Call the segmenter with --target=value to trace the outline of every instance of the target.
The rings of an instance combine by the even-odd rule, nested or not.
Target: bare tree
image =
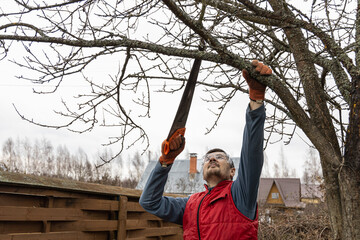
[[[28,166],[29,171],[31,174],[40,175],[41,173],[41,165],[42,167],[41,160],[41,155],[42,153],[40,143],[38,139],[36,139],[32,149],[32,157],[31,161],[30,166]]]
[[[285,154],[282,146],[281,145],[280,154],[280,164],[281,176],[285,178],[290,177],[290,172],[287,162],[285,158]]]
[[[92,182],[94,181],[94,177],[92,164],[91,164],[89,160],[88,159],[85,163],[85,181]]]
[[[174,190],[170,188],[173,188],[176,186],[176,188],[179,192],[176,193],[182,194],[186,194],[186,189],[188,184],[188,180],[187,182],[186,180],[187,175],[186,177],[178,178],[175,183],[174,186],[172,186],[173,184],[167,184],[167,189],[169,189],[169,187],[173,193],[174,191]],[[170,187],[168,186],[170,185]],[[187,194],[189,194],[188,192]]]
[[[71,155],[66,145],[61,145],[57,147],[56,158],[56,176],[60,178],[71,178],[73,169],[71,166],[72,162],[71,157]]]
[[[104,184],[135,188],[145,167],[146,161],[141,160],[139,152],[134,156],[138,158],[139,167],[131,170],[136,173],[134,176],[127,175],[128,171],[116,171],[122,168],[121,154],[116,161],[113,161],[108,164],[104,164],[100,167],[92,162],[84,151],[80,147],[73,155],[64,144],[58,147],[55,154],[51,142],[45,138],[35,141],[33,145],[28,138],[22,140],[18,139],[15,142],[12,138],[8,138],[3,144],[2,153],[0,160],[0,171],[5,171],[43,176],[71,179],[86,182],[94,182]],[[112,155],[111,151],[106,149],[95,158],[102,163],[100,159],[106,157],[106,155]],[[149,159],[152,155],[148,153]],[[135,160],[130,163],[133,164]]]
[[[275,162],[273,167],[274,175],[275,178],[279,178],[282,177],[281,172],[281,170],[278,164]]]
[[[7,171],[16,171],[17,168],[16,165],[18,157],[17,154],[15,147],[15,143],[12,138],[8,138],[4,144],[3,145],[2,151],[3,153],[3,159],[2,168]]]
[[[78,0],[68,1],[59,0],[50,2],[17,0],[1,8],[0,39],[2,59],[6,59],[14,48],[24,47],[23,56],[12,61],[37,75],[25,74],[18,76],[40,84],[56,82],[55,92],[65,80],[81,77],[88,82],[90,91],[79,95],[77,108],[64,103],[65,111],[59,112],[68,122],[53,127],[48,123],[36,123],[44,126],[57,128],[62,127],[81,132],[87,131],[97,126],[114,126],[121,130],[119,136],[110,138],[109,144],[119,143],[118,155],[125,148],[143,140],[148,145],[148,139],[136,116],[140,115],[148,117],[151,105],[150,96],[152,83],[157,81],[164,85],[163,91],[172,92],[181,89],[168,85],[172,81],[184,83],[184,74],[188,73],[190,59],[200,58],[205,61],[199,82],[205,89],[208,95],[205,101],[217,103],[214,113],[219,117],[237,91],[247,92],[246,84],[241,78],[241,70],[245,68],[270,88],[266,98],[268,113],[266,144],[280,140],[289,142],[299,127],[319,153],[326,189],[326,201],[329,207],[332,230],[336,239],[360,239],[360,144],[359,140],[360,116],[359,26],[359,1],[292,1],[276,0],[226,0],[179,1],[167,0],[122,1],[114,0],[82,1]],[[119,59],[119,71],[108,78],[90,78],[86,71],[109,59]],[[258,77],[248,63],[252,59],[258,59],[271,66],[275,74],[270,77]],[[121,96],[126,91],[133,92],[133,102],[129,102]],[[202,38],[206,49],[201,52],[198,47]],[[143,91],[138,87],[142,84],[146,87]],[[21,116],[32,122],[31,118],[27,118],[19,112]],[[134,109],[134,105],[144,107]]]
[[[315,149],[309,147],[305,162],[304,166],[303,179],[302,179],[305,184],[313,184],[317,183],[317,184],[321,183],[322,179],[321,169],[320,164],[320,162],[317,156]]]
[[[53,147],[49,140],[45,138],[42,138],[41,141],[41,153],[40,164],[42,169],[40,170],[44,176],[45,175],[52,176],[54,172],[54,165],[55,161],[53,151]]]
[[[27,138],[25,138],[22,142],[23,155],[24,161],[24,174],[29,173],[29,169],[28,168],[30,167],[32,156],[32,146],[30,140]]]
[[[129,174],[130,178],[137,182],[139,182],[143,173],[144,172],[147,165],[148,161],[151,157],[151,152],[148,152],[147,156],[142,156],[139,152],[135,152],[133,156],[131,157],[130,161]]]
[[[111,166],[108,164],[103,164],[103,159],[109,159],[113,155],[111,149],[104,148],[103,151],[98,153],[98,157],[96,165],[95,174],[96,172],[96,179],[98,179],[98,182],[104,184],[106,184],[110,182],[111,180]]]
[[[73,159],[75,162],[75,179],[81,181],[86,181],[87,177],[87,173],[86,169],[87,169],[86,165],[89,160],[87,155],[84,151],[83,149],[79,148],[75,155],[74,154]]]
[[[261,174],[261,178],[270,178],[271,176],[270,172],[269,161],[267,156],[265,152],[264,155],[264,161],[262,170]]]

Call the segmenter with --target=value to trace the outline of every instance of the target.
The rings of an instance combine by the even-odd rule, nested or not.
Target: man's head
[[[235,174],[235,169],[233,161],[229,157],[224,150],[217,148],[212,149],[206,153],[203,159],[203,177],[210,187],[214,186],[221,181],[226,180],[232,180]]]

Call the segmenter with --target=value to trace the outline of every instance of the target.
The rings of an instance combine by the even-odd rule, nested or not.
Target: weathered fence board
[[[119,202],[115,200],[111,200],[93,199],[64,199],[62,200],[60,199],[56,201],[56,205],[54,205],[54,207],[61,208],[65,207],[70,208],[76,208],[84,210],[105,211],[117,211],[119,207]]]
[[[104,233],[95,234],[91,233],[75,232],[54,232],[50,233],[34,233],[22,234],[18,234],[0,235],[0,240],[71,240],[89,240],[106,239],[106,234]]]
[[[66,231],[113,231],[117,230],[118,221],[116,220],[82,220],[84,221],[68,222],[52,222],[51,225],[51,230],[55,232]]]
[[[55,208],[50,208],[28,207],[21,207],[5,206],[0,208],[0,221],[41,221],[69,221],[81,220],[83,216],[83,212],[79,209]]]
[[[137,190],[94,184],[82,183],[74,181],[17,174],[0,171],[0,240],[66,240],[70,239],[77,240],[126,240],[149,240],[153,239],[172,240],[182,240],[182,230],[181,226],[163,221],[157,217],[144,211],[138,202],[141,192]]]

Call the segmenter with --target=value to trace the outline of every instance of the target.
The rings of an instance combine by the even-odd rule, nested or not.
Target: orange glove
[[[179,135],[173,139],[169,144],[170,144],[170,152],[167,154],[164,153],[165,139],[163,142],[161,146],[161,150],[162,154],[159,159],[159,160],[163,167],[166,167],[174,162],[175,158],[182,152],[185,146],[185,138],[180,135]]]
[[[244,69],[242,72],[243,76],[247,82],[249,86],[249,95],[250,99],[255,100],[264,100],[265,96],[265,92],[266,86],[262,84],[255,79],[250,76],[247,70]],[[260,75],[270,75],[272,74],[272,70],[266,65],[265,65],[257,60],[253,60],[252,64],[255,68],[256,66],[255,71],[260,73]]]

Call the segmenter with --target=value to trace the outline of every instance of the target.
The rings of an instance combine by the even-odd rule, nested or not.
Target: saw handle
[[[164,154],[167,155],[170,151],[170,143],[176,136],[180,135],[184,137],[186,128],[185,127],[183,128],[177,129],[171,137],[165,141],[164,150]]]

